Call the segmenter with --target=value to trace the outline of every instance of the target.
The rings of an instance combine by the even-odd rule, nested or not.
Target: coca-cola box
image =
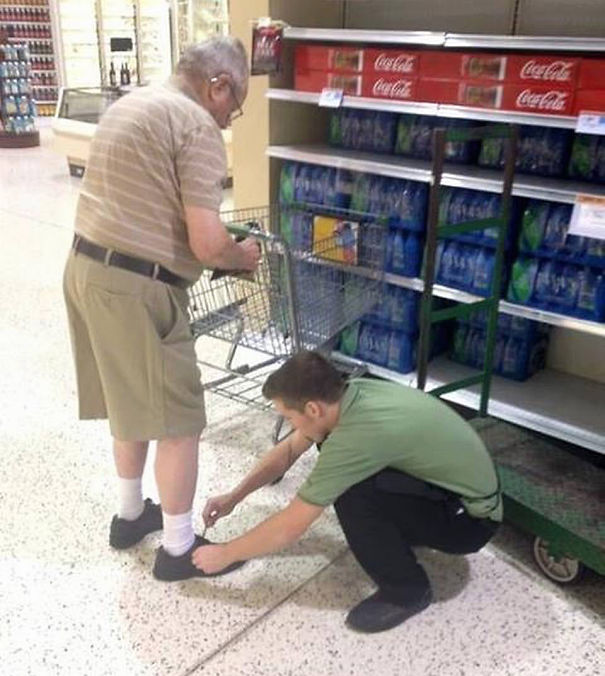
[[[568,89],[555,86],[489,83],[453,80],[420,79],[417,91],[418,100],[428,102],[506,110],[538,114],[571,115],[573,110],[574,92]]]
[[[345,95],[356,96],[361,96],[362,92],[362,75],[351,73],[340,73],[312,70],[307,70],[301,71],[299,70],[295,72],[294,84],[295,89],[300,91],[319,92],[326,88],[342,89]]]
[[[462,53],[429,50],[423,53],[421,60],[421,77],[426,78],[489,81],[495,81],[507,84],[518,83],[541,84],[551,84],[572,89],[576,86],[580,62],[578,58],[549,55],[523,55],[482,53],[478,52]]]
[[[319,70],[344,73],[359,73],[363,72],[387,74],[391,73],[414,77],[418,75],[420,64],[420,52],[390,48],[385,49],[332,46],[310,45],[296,45],[295,52],[295,70]]]
[[[576,92],[573,111],[576,116],[583,112],[593,112],[605,114],[605,88],[600,90],[579,90]]]
[[[367,97],[389,99],[401,101],[413,101],[417,100],[417,88],[418,82],[417,78],[411,78],[391,73],[386,74],[376,73],[370,74],[366,72],[363,76],[362,87],[362,96]]]
[[[364,60],[364,49],[359,47],[329,46],[297,44],[295,48],[295,70],[300,71],[311,70],[347,73],[362,73]]]
[[[605,59],[591,58],[582,58],[579,70],[578,85],[578,89],[583,90],[605,90]]]
[[[396,75],[410,78],[415,77],[419,74],[420,66],[420,52],[405,50],[368,48],[364,50],[364,72],[382,75]]]

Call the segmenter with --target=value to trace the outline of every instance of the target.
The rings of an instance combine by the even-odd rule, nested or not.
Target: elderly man
[[[442,402],[428,394],[393,383],[361,378],[344,383],[338,371],[318,353],[301,351],[268,378],[262,392],[294,427],[294,433],[276,446],[230,493],[209,499],[204,511],[205,524],[212,525],[253,491],[282,475],[315,441],[320,449],[319,460],[296,496],[287,507],[232,542],[197,548],[192,557],[196,565],[207,573],[217,573],[240,561],[274,552],[297,540],[331,503],[356,560],[377,585],[379,590],[348,613],[347,626],[362,632],[375,632],[392,628],[427,607],[432,599],[429,579],[415,557],[411,546],[423,545],[450,553],[476,552],[490,540],[502,517],[501,496],[495,467],[482,442],[470,425]]]
[[[197,480],[199,438],[205,424],[203,393],[187,318],[187,287],[198,279],[203,266],[255,270],[260,254],[253,240],[235,243],[219,220],[222,186],[226,173],[226,156],[221,132],[240,111],[247,93],[248,71],[246,53],[240,41],[230,38],[216,38],[187,49],[179,62],[175,76],[162,86],[140,88],[120,99],[103,115],[95,135],[77,208],[75,234],[64,275],[64,289],[77,376],[80,419],[109,418],[119,490],[118,512],[111,522],[109,542],[116,550],[131,547],[149,533],[163,528],[162,547],[158,550],[153,573],[160,580],[178,580],[204,575],[191,564],[191,552],[205,541],[192,528],[192,503]],[[142,498],[141,481],[150,440],[157,440],[155,473],[162,507]]]

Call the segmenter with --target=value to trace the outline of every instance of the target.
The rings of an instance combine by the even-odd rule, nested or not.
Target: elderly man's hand
[[[195,566],[207,574],[211,574],[218,573],[234,561],[229,557],[227,547],[222,544],[215,544],[213,545],[204,545],[197,548],[192,554],[192,561]]]
[[[257,268],[261,255],[260,245],[256,239],[249,237],[239,243],[238,246],[243,250],[244,258],[244,269],[248,271],[253,271]]]

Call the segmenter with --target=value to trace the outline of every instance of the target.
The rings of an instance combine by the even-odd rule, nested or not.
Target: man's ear
[[[306,402],[304,411],[306,415],[312,418],[316,419],[322,416],[324,412],[324,408],[321,402],[313,400]]]

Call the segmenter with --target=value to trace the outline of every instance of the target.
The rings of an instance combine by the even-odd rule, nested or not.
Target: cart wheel
[[[567,556],[563,556],[558,558],[552,555],[549,551],[549,543],[537,536],[534,541],[533,548],[534,558],[538,566],[545,576],[559,584],[569,584],[578,581],[582,576],[585,570],[583,565],[579,560]]]

